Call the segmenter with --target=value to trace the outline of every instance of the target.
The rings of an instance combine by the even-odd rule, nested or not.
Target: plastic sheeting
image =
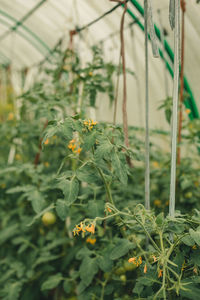
[[[108,0],[27,0],[0,0],[0,63],[5,64],[10,63],[13,74],[12,78],[16,86],[16,89],[19,93],[19,79],[17,80],[17,70],[27,67],[29,68],[26,86],[27,88],[33,80],[37,64],[50,54],[52,50],[60,38],[64,38],[66,47],[69,41],[69,31],[73,29],[77,26],[80,27],[88,23],[117,4]],[[126,56],[127,66],[135,72],[135,77],[128,75],[128,120],[130,125],[140,126],[144,126],[144,100],[145,96],[144,89],[144,32],[135,24],[125,30],[125,36]],[[75,48],[77,47],[82,57],[83,61],[87,61],[90,56],[89,48],[102,40],[106,59],[118,63],[120,47],[119,34],[111,35],[119,30],[122,7],[119,8],[86,30],[82,31],[80,35],[75,36],[74,40]],[[200,40],[200,5],[196,4],[196,0],[188,0],[186,3],[186,15],[185,26],[186,36],[185,41],[186,45],[185,54],[185,72],[194,95],[198,107],[200,110],[200,90],[199,86],[200,70],[200,54],[199,50]],[[150,63],[150,124],[152,128],[169,129],[164,117],[164,113],[157,110],[161,100],[172,94],[172,79],[161,58],[153,58],[151,50],[149,51]],[[160,29],[162,26],[167,34],[166,39],[173,49],[173,35],[169,26],[168,13],[169,0],[153,0],[154,14],[154,20]],[[112,115],[112,111],[109,107],[108,102],[105,98],[98,98],[98,105],[97,118],[103,120],[110,120]],[[121,108],[121,90],[120,88],[117,118],[118,123],[122,121]],[[138,17],[142,24],[144,23],[143,19],[135,7],[129,2],[128,6],[133,13]],[[125,24],[126,27],[133,21],[127,13]],[[29,15],[28,14],[37,4],[38,8]],[[139,5],[143,5],[143,0],[138,0]],[[159,43],[161,50],[163,46]],[[22,23],[18,23],[21,19]]]

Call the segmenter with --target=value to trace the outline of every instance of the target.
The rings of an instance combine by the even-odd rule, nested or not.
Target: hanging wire
[[[174,217],[175,213],[175,201],[176,179],[176,162],[177,134],[178,112],[178,97],[179,75],[179,60],[180,38],[180,0],[175,1],[174,14],[174,71],[173,92],[173,101],[172,120],[172,124],[171,157],[171,170],[170,189],[170,193],[169,214],[170,216]]]
[[[145,135],[145,208],[149,210],[150,208],[150,165],[149,158],[150,154],[149,139],[149,79],[149,75],[148,54],[148,1],[144,0],[144,19],[145,25],[144,23],[145,31],[145,94],[145,109],[146,107],[145,116],[145,124],[146,128]]]
[[[166,61],[165,63],[166,59],[165,53],[164,36],[164,28],[163,26],[161,13],[160,9],[157,10],[159,22],[160,28],[160,34],[162,47],[163,55],[164,72],[164,78],[165,88],[166,98],[170,97],[169,96],[169,90],[168,83],[167,72]]]
[[[126,3],[130,0],[127,0],[122,3],[119,3],[111,9],[107,11],[99,17],[92,21],[80,28],[78,26],[75,30],[76,32],[80,32],[91,26],[105,17],[109,14],[110,14],[114,11],[119,7],[122,6],[123,3]],[[115,0],[111,0],[109,1],[113,1]],[[119,0],[115,1],[116,2]]]
[[[151,40],[152,50],[152,52],[154,57],[159,57],[159,55],[157,39],[155,32],[153,17],[153,13],[152,4],[151,0],[148,0],[147,16],[147,20],[149,25],[149,32]]]
[[[169,11],[169,20],[172,31],[173,30],[175,26],[175,0],[170,0]]]
[[[137,74],[137,72],[135,72],[135,73],[134,77],[136,82],[137,100],[138,104],[137,103],[139,110],[139,123],[140,127],[144,127],[143,116],[143,108],[142,101],[141,90],[141,86],[140,82],[139,77]],[[131,41],[133,57],[134,61],[134,65],[137,71],[139,69],[138,66],[139,60],[137,56],[137,52],[134,41],[135,36],[134,33],[133,27],[131,25],[130,30]]]

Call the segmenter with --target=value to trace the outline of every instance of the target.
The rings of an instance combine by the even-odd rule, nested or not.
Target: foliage
[[[100,49],[93,48],[91,61],[83,67],[77,54],[68,50],[63,53],[57,52],[57,61],[47,66],[39,83],[37,82],[17,100],[19,109],[13,117],[0,124],[2,136],[0,166],[0,217],[1,266],[0,271],[0,299],[19,300],[36,299],[77,299],[81,300],[98,299],[198,299],[199,275],[200,218],[198,196],[200,192],[199,171],[195,166],[196,153],[192,153],[191,157],[183,158],[178,170],[177,185],[177,208],[183,213],[177,212],[175,219],[167,217],[169,192],[169,178],[170,158],[168,153],[152,142],[151,149],[151,196],[153,211],[146,211],[141,204],[144,197],[144,145],[141,133],[129,128],[131,148],[125,148],[122,127],[91,120],[88,116],[90,107],[96,107],[98,94],[105,93],[112,104],[113,96],[113,75],[117,68],[110,63],[105,63]],[[198,146],[199,124],[198,120],[184,123],[186,132],[183,144],[190,144],[195,137],[195,145]],[[126,160],[132,160],[134,167],[129,167]],[[54,216],[48,223],[45,216]]]

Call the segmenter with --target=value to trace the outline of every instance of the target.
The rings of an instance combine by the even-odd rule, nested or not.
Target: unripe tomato
[[[128,261],[124,261],[124,267],[126,271],[131,271],[137,268],[136,264],[130,263]]]
[[[54,224],[56,222],[56,218],[55,214],[54,214],[51,212],[46,212],[42,217],[42,221],[45,226],[49,226]]]
[[[116,275],[121,275],[125,273],[126,271],[124,267],[120,267],[116,269],[115,272]]]
[[[104,278],[107,280],[111,277],[111,273],[109,272],[105,272],[104,274]]]
[[[126,281],[126,275],[121,275],[120,278],[120,279],[124,284]]]
[[[192,192],[187,192],[185,195],[185,197],[189,199],[192,198]]]

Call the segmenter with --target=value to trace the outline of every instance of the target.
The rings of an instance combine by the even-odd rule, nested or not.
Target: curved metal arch
[[[4,25],[4,26],[8,27],[11,25],[4,20],[0,19],[0,24]],[[11,63],[11,59],[2,52],[0,53],[4,55],[3,56],[8,60],[6,61],[10,61],[8,62]],[[18,55],[16,56],[20,58],[18,58],[23,64],[23,61],[22,61],[20,56]]]
[[[199,118],[199,114],[195,99],[194,98],[193,94],[187,79],[185,75],[184,77],[184,88],[188,93],[190,95],[189,102],[190,108],[191,110],[190,119],[197,118]],[[172,63],[174,62],[174,54],[171,48],[167,42],[168,41],[164,40],[164,47]],[[135,0],[130,0],[132,5],[137,9],[142,16],[143,18],[144,16],[144,10],[142,6]],[[128,12],[131,17],[136,21],[140,28],[144,31],[144,27],[138,19],[129,8]],[[161,40],[161,36],[159,28],[154,24],[155,30],[155,32],[159,40]],[[167,67],[172,77],[173,77],[173,71],[170,66],[165,60],[166,65],[168,65]],[[161,58],[164,59],[163,54],[161,50],[159,50],[160,54],[162,53]],[[172,70],[169,70],[169,66],[170,68]]]
[[[51,50],[47,44],[42,40],[38,37],[38,35],[33,32],[26,26],[22,24],[23,23],[18,24],[19,22],[19,21],[4,11],[0,9],[0,14],[2,15],[8,19],[12,21],[21,26],[21,28],[22,28],[31,36],[43,47],[41,48],[35,45],[32,40],[30,40],[27,36],[20,32],[16,30],[16,33],[20,35],[34,46],[39,51],[44,55],[47,52],[51,53]],[[7,36],[7,33],[6,33],[1,36],[0,37],[0,41],[5,37]],[[45,49],[46,51],[43,50],[41,49]]]

